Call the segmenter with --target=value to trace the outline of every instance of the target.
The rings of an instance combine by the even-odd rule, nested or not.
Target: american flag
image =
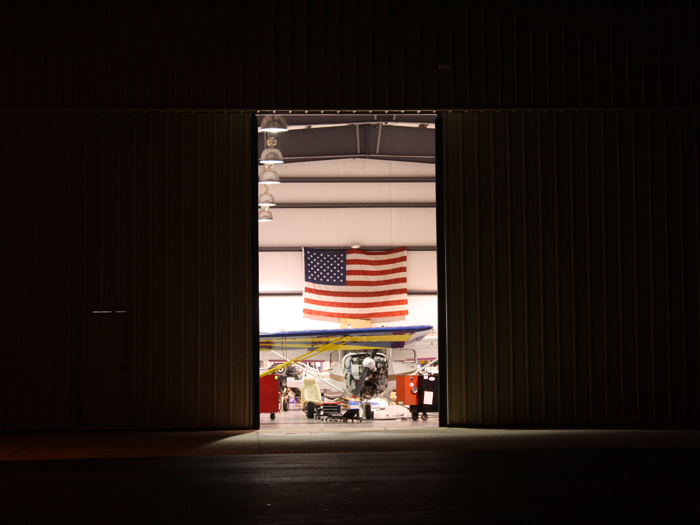
[[[354,249],[335,251],[319,250],[304,248],[305,275],[304,300],[304,315],[314,317],[371,319],[403,317],[408,314],[406,267],[407,248],[403,247],[387,251],[369,251]]]

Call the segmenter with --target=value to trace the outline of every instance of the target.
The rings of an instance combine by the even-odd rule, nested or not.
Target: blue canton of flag
[[[305,264],[305,281],[316,284],[339,285],[346,285],[346,251],[321,251],[308,248],[304,250]]]

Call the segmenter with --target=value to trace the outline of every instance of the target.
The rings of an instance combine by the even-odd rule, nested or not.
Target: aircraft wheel
[[[273,420],[274,420],[276,416],[275,417],[275,413],[270,413],[270,419]]]
[[[289,410],[289,403],[288,399],[285,399],[283,402],[283,411],[285,411],[285,412]]]
[[[421,417],[423,421],[427,421],[428,420],[428,416],[427,413],[424,413]]]
[[[411,416],[413,421],[417,421],[418,419],[418,413],[414,412],[412,412]]]

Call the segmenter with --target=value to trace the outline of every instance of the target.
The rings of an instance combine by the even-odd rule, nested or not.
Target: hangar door
[[[3,326],[0,354],[0,430],[54,430],[78,428],[253,428],[257,415],[252,411],[257,360],[257,241],[254,124],[252,115],[213,111],[85,111],[9,112],[0,113],[0,216],[2,286]],[[90,326],[79,322],[83,312],[127,311],[128,326]],[[93,323],[107,323],[106,314],[94,314]]]
[[[448,425],[548,424],[700,423],[698,332],[698,124],[698,111],[495,111],[444,115],[443,274],[441,305],[445,310],[444,336],[447,343]]]

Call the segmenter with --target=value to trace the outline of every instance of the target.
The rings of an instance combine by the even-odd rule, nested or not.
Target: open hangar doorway
[[[388,366],[364,378],[360,361],[373,355],[347,351],[348,346],[303,358],[301,362],[288,363],[308,353],[289,339],[281,340],[272,347],[261,338],[260,358],[261,374],[273,369],[276,373],[267,379],[282,391],[278,403],[270,397],[276,392],[260,383],[260,428],[297,425],[307,433],[310,423],[322,422],[327,430],[332,417],[323,417],[323,412],[353,414],[356,407],[368,427],[401,428],[419,416],[422,426],[438,426],[438,326],[436,192],[436,113],[277,112],[257,114],[258,118],[258,158],[260,162],[274,149],[284,162],[269,166],[259,163],[259,332],[278,334],[297,331],[360,330],[416,326],[429,327],[418,342],[378,352],[377,360],[387,358]],[[404,248],[404,291],[408,304],[399,307],[403,312],[358,314],[339,308],[317,306],[306,285],[304,250],[317,249],[325,255],[348,250],[387,255]],[[311,378],[317,385],[325,406],[317,408],[314,416],[301,410],[301,391]],[[365,384],[363,399],[344,401],[340,407],[332,404],[342,392],[339,384]],[[262,127],[283,117],[286,132],[265,132]],[[419,388],[417,376],[394,378],[418,370],[427,383]],[[409,385],[415,392],[405,401],[403,390]],[[359,429],[361,425],[342,425],[342,429]]]

